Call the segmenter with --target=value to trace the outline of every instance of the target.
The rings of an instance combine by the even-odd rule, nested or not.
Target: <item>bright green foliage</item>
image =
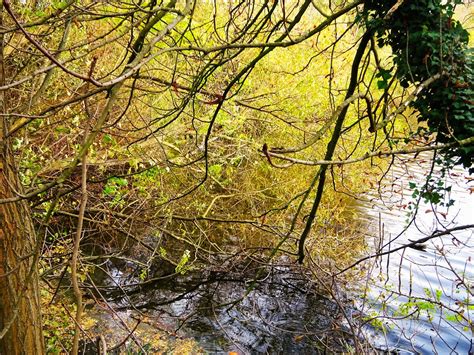
[[[128,182],[126,179],[122,178],[113,177],[108,180],[108,182],[103,191],[104,195],[115,195],[119,192],[121,187],[127,186]]]
[[[181,274],[185,274],[188,269],[189,269],[189,265],[187,265],[190,258],[190,251],[186,249],[181,257],[181,258],[178,264],[175,269],[176,272]]]
[[[128,180],[124,178],[115,177],[111,177],[107,182],[108,183],[104,186],[103,193],[104,197],[112,197],[111,205],[117,205],[121,206],[125,203],[124,198],[128,191]]]

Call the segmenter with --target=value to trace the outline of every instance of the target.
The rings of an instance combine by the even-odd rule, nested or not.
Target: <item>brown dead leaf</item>
[[[295,342],[299,342],[303,340],[304,339],[304,335],[296,335],[295,337],[294,335],[294,340]]]

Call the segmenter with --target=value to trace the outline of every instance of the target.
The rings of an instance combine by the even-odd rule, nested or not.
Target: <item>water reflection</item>
[[[179,336],[194,338],[206,353],[215,354],[226,354],[233,351],[242,354],[325,354],[327,350],[342,352],[352,344],[352,337],[340,327],[342,315],[339,307],[335,302],[317,292],[317,288],[309,276],[304,273],[290,261],[279,260],[278,265],[253,268],[247,265],[245,269],[232,272],[219,272],[189,273],[149,284],[145,287],[135,287],[128,278],[124,284],[120,278],[114,281],[122,284],[122,290],[126,290],[127,295],[112,288],[106,297],[117,306],[118,311],[134,310],[150,321],[168,329]],[[256,275],[260,275],[253,284]]]
[[[414,353],[430,354],[435,353],[444,354],[453,353],[465,354],[474,351],[472,321],[474,316],[473,297],[474,272],[471,259],[474,254],[474,241],[473,228],[464,230],[430,240],[419,248],[407,248],[384,257],[377,261],[368,301],[359,303],[367,314],[384,315],[384,325],[390,328],[385,336],[375,335],[374,340],[378,347],[406,349]],[[390,171],[386,184],[379,195],[372,194],[363,208],[371,220],[374,249],[385,246],[381,251],[387,251],[443,230],[474,223],[474,196],[471,189],[473,185],[472,179],[464,169],[456,168],[447,178],[441,178],[439,172],[434,172],[435,180],[441,179],[446,186],[452,185],[452,189],[445,199],[446,204],[450,199],[456,200],[452,207],[437,207],[421,200],[415,216],[414,212],[413,183],[420,185],[424,183],[431,168],[429,154],[412,161],[399,161]]]

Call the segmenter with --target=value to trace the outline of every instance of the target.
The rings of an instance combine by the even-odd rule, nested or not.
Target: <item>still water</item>
[[[108,262],[108,279],[98,283],[105,286],[104,295],[114,306],[124,320],[148,319],[138,326],[137,331],[151,332],[149,328],[165,329],[169,334],[194,338],[202,349],[210,354],[227,354],[232,351],[241,354],[320,354],[344,352],[353,345],[350,332],[339,326],[342,318],[341,309],[333,300],[319,293],[312,277],[301,271],[290,258],[283,258],[263,268],[260,264],[246,261],[222,266],[223,272],[212,270],[168,277],[175,272],[173,265],[157,264],[153,273],[156,280],[142,285],[137,274],[119,271],[133,269],[133,265],[120,265],[116,262]],[[376,349],[396,350],[398,354],[470,354],[473,350],[471,321],[474,317],[473,296],[474,272],[471,259],[474,255],[474,228],[431,239],[419,249],[407,248],[367,263],[370,276],[360,289],[356,314],[375,319],[366,330],[372,343]],[[442,230],[474,223],[474,179],[461,169],[456,169],[446,178],[442,178],[443,184],[452,186],[451,192],[445,197],[456,201],[452,207],[435,207],[421,200],[414,216],[413,183],[419,186],[425,182],[430,168],[430,155],[411,161],[397,161],[384,179],[386,185],[378,192],[371,192],[365,195],[366,200],[358,208],[358,218],[366,218],[369,229],[368,242],[371,250],[387,251]],[[257,274],[261,275],[257,283],[252,284]],[[119,327],[112,325],[111,327],[117,335]],[[365,299],[359,296],[369,289]],[[435,172],[435,181],[441,180]]]
[[[372,329],[373,343],[380,349],[398,349],[399,353],[444,354],[472,354],[474,350],[473,338],[474,304],[474,228],[470,228],[432,239],[416,249],[406,248],[383,257],[372,263],[371,279],[367,282],[370,290],[366,301],[360,301],[359,306],[365,314],[375,317],[376,330]],[[414,160],[398,161],[391,169],[386,178],[387,183],[379,193],[370,195],[364,206],[371,229],[374,250],[388,251],[430,235],[434,232],[474,224],[474,178],[461,168],[455,168],[448,177],[440,177],[439,171],[433,174],[435,181],[441,180],[445,186],[452,186],[451,192],[446,194],[444,201],[455,200],[454,205],[450,207],[435,206],[421,199],[415,216],[414,212],[413,182],[419,186],[425,182],[431,167],[429,154]]]
[[[352,341],[346,331],[338,326],[341,316],[341,309],[332,300],[316,292],[314,283],[288,260],[279,260],[278,265],[267,267],[265,275],[252,285],[255,272],[251,265],[247,265],[246,270],[219,272],[190,273],[151,283],[144,287],[137,288],[133,287],[134,280],[124,274],[114,273],[114,281],[120,283],[122,290],[127,290],[126,295],[113,287],[107,295],[109,302],[113,302],[116,316],[120,316],[125,322],[137,323],[138,319],[144,320],[137,326],[137,333],[153,334],[153,328],[167,331],[169,342],[175,337],[193,338],[204,353],[226,355],[232,352],[240,354],[326,354],[328,349],[336,353],[342,353]],[[100,320],[101,329],[114,329],[113,333],[120,335],[117,339],[106,338],[109,343],[118,343],[123,336],[112,318],[99,314],[94,317]],[[161,353],[163,348],[149,349],[151,353]]]

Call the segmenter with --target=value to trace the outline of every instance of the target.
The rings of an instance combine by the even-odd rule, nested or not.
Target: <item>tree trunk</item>
[[[34,254],[36,240],[29,209],[25,200],[14,203],[0,204],[0,338],[0,354],[43,354],[44,350],[40,309],[40,300],[36,265],[31,270],[31,263],[35,258]],[[9,185],[15,182],[16,174],[14,174],[11,165],[2,157],[0,161],[0,199],[14,196]]]
[[[0,354],[5,355],[28,354],[44,354],[44,347],[40,309],[40,300],[38,283],[37,262],[36,237],[32,221],[31,213],[27,201],[21,200],[14,202],[0,203]],[[16,192],[21,192],[21,185],[11,150],[10,142],[6,135],[9,125],[9,120],[7,116],[5,91],[0,91],[0,143],[0,199],[6,199],[18,196]],[[0,86],[5,84],[4,36],[0,33]],[[0,28],[3,28],[3,1],[0,0]]]

